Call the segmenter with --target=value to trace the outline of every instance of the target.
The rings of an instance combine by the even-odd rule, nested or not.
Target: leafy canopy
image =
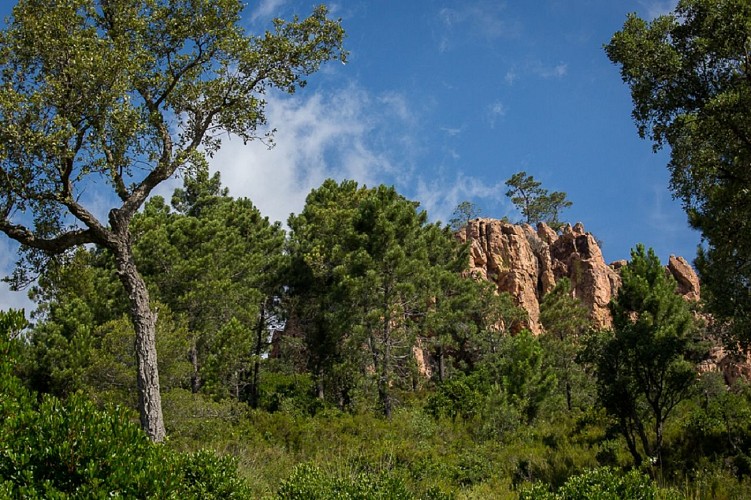
[[[734,344],[739,340],[747,344],[751,341],[751,193],[751,85],[751,66],[749,62],[749,38],[751,34],[751,4],[744,0],[680,0],[672,13],[647,22],[631,13],[620,31],[615,34],[605,49],[609,58],[621,67],[621,76],[630,89],[633,102],[633,115],[640,136],[652,141],[655,149],[670,146],[671,189],[682,201],[691,225],[702,232],[705,241],[696,262],[702,282],[702,295],[714,317],[731,322]]]
[[[509,188],[506,194],[521,212],[527,224],[536,224],[543,221],[556,231],[564,225],[559,219],[560,211],[571,206],[572,202],[568,201],[564,192],[555,192],[549,193],[547,189],[541,188],[541,183],[525,172],[521,171],[515,174],[504,183]]]
[[[599,397],[606,410],[615,417],[637,466],[646,458],[656,462],[661,460],[665,423],[677,405],[687,397],[696,377],[694,365],[688,359],[691,352],[693,320],[687,302],[675,292],[676,284],[673,278],[668,276],[654,252],[639,245],[631,252],[631,261],[622,271],[622,286],[611,306],[614,328],[614,335],[602,339],[596,357],[596,371]]]

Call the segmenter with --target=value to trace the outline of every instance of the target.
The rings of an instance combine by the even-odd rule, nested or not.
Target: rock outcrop
[[[678,292],[688,300],[697,302],[700,298],[700,284],[699,279],[694,270],[684,258],[671,255],[668,262],[667,271],[674,277],[678,284]]]
[[[535,230],[530,225],[515,225],[500,220],[479,218],[471,221],[457,236],[470,244],[470,273],[495,283],[499,291],[511,293],[518,305],[528,312],[528,322],[524,326],[534,333],[540,333],[539,308],[542,297],[551,290],[561,278],[566,277],[571,281],[573,293],[587,306],[592,324],[598,328],[608,328],[612,326],[609,304],[621,285],[619,270],[627,263],[623,260],[607,266],[596,238],[586,231],[580,222],[574,226],[566,225],[559,234],[544,223],[539,224]],[[698,278],[692,268],[683,258],[671,256],[667,269],[675,278],[679,285],[678,292],[689,300],[699,300],[700,291]]]
[[[628,261],[620,260],[607,265],[597,241],[591,233],[586,232],[582,224],[566,225],[559,234],[543,223],[535,229],[528,225],[515,225],[495,219],[474,219],[457,235],[459,239],[470,243],[470,273],[495,283],[499,292],[508,292],[528,314],[527,325],[521,325],[536,334],[542,332],[540,321],[540,300],[565,276],[571,281],[573,294],[587,306],[593,326],[605,329],[613,327],[609,304],[621,284],[620,273]],[[719,372],[730,386],[740,378],[751,380],[751,355],[728,352],[719,342],[710,340],[712,346],[705,360],[697,366],[699,372]],[[683,257],[671,256],[665,270],[677,281],[677,293],[692,302],[700,301],[700,283],[697,274]]]

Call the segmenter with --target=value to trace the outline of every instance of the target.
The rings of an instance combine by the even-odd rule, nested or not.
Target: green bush
[[[581,474],[570,477],[562,487],[556,492],[551,492],[546,484],[536,483],[523,489],[520,493],[520,500],[586,500],[590,499],[607,500],[619,500],[623,499],[636,500],[651,500],[657,498],[680,498],[673,491],[660,489],[645,475],[635,470],[622,474],[616,469],[608,467],[604,467],[589,470]]]
[[[112,406],[102,411],[81,393],[75,393],[64,401],[50,395],[37,396],[22,386],[12,369],[20,346],[7,325],[8,313],[0,312],[0,431],[0,498],[202,498],[249,498],[246,484],[238,478],[237,467],[232,459],[219,457],[209,452],[186,454],[176,453],[165,446],[152,443],[133,421],[129,410]]]
[[[280,499],[291,500],[368,499],[410,500],[415,497],[406,487],[403,481],[396,476],[388,475],[379,476],[370,474],[361,473],[351,478],[338,477],[324,472],[317,467],[309,464],[302,464],[295,467],[291,476],[281,484],[278,494]]]
[[[426,412],[435,418],[448,417],[455,421],[459,417],[463,419],[471,419],[479,413],[484,405],[485,395],[478,387],[484,383],[478,376],[466,376],[460,374],[436,386],[435,392],[428,399],[426,406]]]

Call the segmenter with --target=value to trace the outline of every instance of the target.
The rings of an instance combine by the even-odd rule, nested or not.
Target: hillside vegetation
[[[249,200],[229,198],[216,176],[203,172],[176,191],[170,206],[156,196],[134,220],[135,254],[158,308],[157,343],[168,441],[152,445],[136,425],[134,334],[109,252],[83,249],[48,266],[31,293],[39,305],[27,329],[20,313],[4,312],[3,427],[4,486],[10,496],[57,491],[82,497],[107,490],[122,496],[250,497],[329,498],[336,494],[358,498],[440,498],[539,497],[584,498],[601,488],[619,497],[688,497],[739,498],[749,493],[751,392],[743,382],[728,388],[718,373],[697,374],[696,363],[704,356],[706,331],[652,252],[638,246],[622,273],[623,285],[613,304],[614,331],[593,331],[566,278],[544,297],[540,312],[545,331],[537,337],[520,328],[526,315],[508,295],[462,272],[468,264],[467,250],[446,227],[427,222],[425,212],[390,188],[327,181],[309,195],[304,211],[290,218],[288,233],[262,216]]]

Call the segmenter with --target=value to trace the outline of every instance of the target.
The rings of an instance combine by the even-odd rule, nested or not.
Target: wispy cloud
[[[650,19],[654,19],[657,17],[671,13],[677,5],[678,1],[676,0],[640,0],[639,3],[642,7],[646,16]]]
[[[568,71],[568,65],[563,62],[553,65],[549,65],[545,64],[540,61],[534,61],[529,64],[530,72],[542,78],[548,79],[551,78],[561,78],[567,75]]]
[[[503,183],[489,184],[477,178],[458,173],[454,178],[417,179],[415,198],[421,203],[421,207],[427,210],[432,220],[438,220],[446,222],[450,219],[455,208],[463,201],[477,202],[478,206],[486,207],[481,216],[492,217],[502,217],[512,212],[513,208],[507,201],[504,195],[505,187]],[[491,214],[489,206],[494,210]]]
[[[651,186],[652,194],[651,205],[649,209],[648,216],[649,225],[659,234],[668,235],[676,234],[684,228],[685,222],[682,212],[671,211],[672,205],[670,196],[664,185],[658,184]]]
[[[459,6],[445,7],[439,10],[437,16],[441,25],[441,36],[439,40],[439,50],[443,52],[449,50],[459,41],[470,39],[480,39],[486,41],[492,41],[502,38],[510,38],[517,37],[522,31],[520,22],[505,16],[505,4],[501,2],[492,2],[482,0],[471,2],[462,2]]]
[[[514,85],[518,80],[531,76],[544,79],[560,79],[566,77],[569,71],[567,62],[560,62],[556,64],[546,63],[538,59],[530,59],[525,62],[514,66],[507,70],[504,80],[507,85]]]
[[[269,218],[285,222],[290,213],[300,211],[310,190],[320,185],[325,178],[350,179],[369,185],[383,182],[398,183],[407,182],[410,174],[410,152],[420,150],[409,131],[416,119],[405,98],[394,92],[374,97],[357,87],[348,87],[331,96],[318,93],[292,98],[272,95],[268,97],[267,112],[269,123],[278,129],[275,135],[275,147],[270,150],[258,141],[245,145],[237,139],[227,141],[211,161],[212,170],[219,170],[232,195],[249,197]]]
[[[501,101],[494,101],[486,107],[485,113],[489,124],[491,128],[495,128],[496,122],[506,114],[506,109],[504,105]]]
[[[249,197],[270,219],[285,222],[291,213],[299,213],[310,190],[319,186],[325,178],[351,179],[370,186],[382,183],[393,184],[402,194],[420,202],[434,220],[447,220],[458,203],[465,200],[483,200],[483,205],[496,206],[504,200],[502,184],[492,185],[462,173],[443,176],[439,169],[422,174],[415,173],[414,165],[424,160],[425,148],[420,144],[421,130],[434,125],[424,122],[404,95],[392,93],[374,96],[358,87],[350,87],[339,91],[335,95],[309,94],[305,97],[269,97],[267,111],[269,123],[278,128],[275,138],[276,145],[271,151],[259,143],[242,144],[239,140],[229,140],[211,162],[212,170],[219,170],[232,195]],[[488,112],[498,117],[505,111],[503,105],[498,102],[490,104]],[[461,158],[461,150],[447,147],[446,154],[455,162]],[[462,128],[441,127],[448,137],[456,137],[462,132]],[[492,216],[504,216],[510,209],[504,206],[501,213]]]
[[[461,133],[463,129],[458,127],[451,127],[443,126],[438,129],[443,132],[448,136],[451,137],[455,137],[461,134]]]
[[[250,7],[251,14],[250,18],[252,22],[254,22],[260,19],[267,19],[279,16],[280,9],[287,3],[287,0],[262,0],[256,5]]]

